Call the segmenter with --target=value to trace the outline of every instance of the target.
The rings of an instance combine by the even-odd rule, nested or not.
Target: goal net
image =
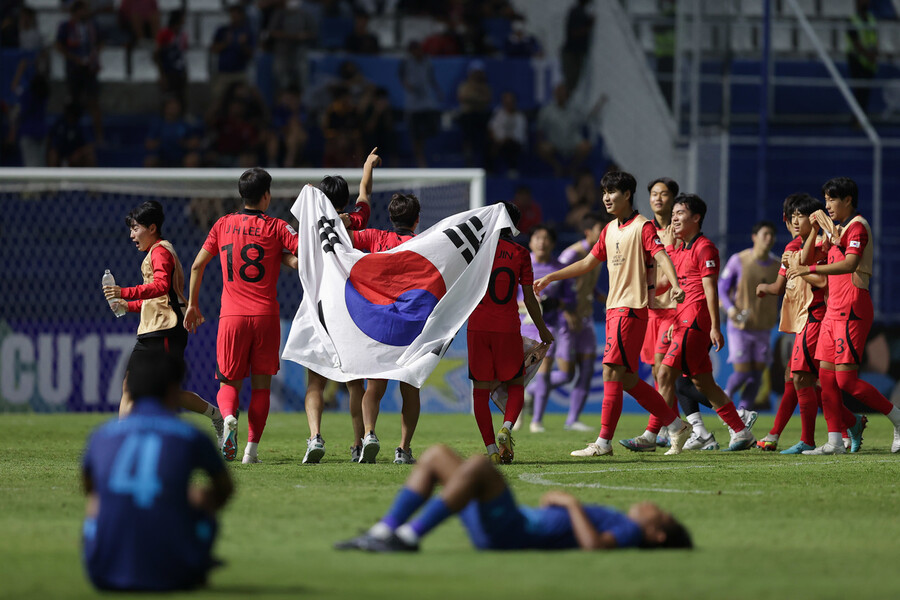
[[[121,286],[141,284],[140,265],[144,257],[131,242],[123,217],[134,207],[150,198],[160,201],[165,211],[164,237],[174,244],[186,273],[217,217],[240,208],[237,184],[241,169],[0,169],[0,264],[3,268],[0,302],[0,411],[105,411],[117,409],[125,367],[135,341],[136,315],[116,319],[100,291],[100,278],[108,268]],[[376,169],[370,227],[390,229],[387,206],[393,192],[416,193],[422,205],[420,231],[452,214],[485,204],[483,171],[479,169]],[[200,308],[208,322],[189,341],[185,357],[188,368],[186,387],[210,401],[215,399],[215,338],[221,291],[221,271],[215,259],[205,271]],[[271,169],[273,201],[267,213],[297,225],[289,210],[304,184],[317,183],[326,175],[342,175],[348,182],[353,203],[362,170]],[[300,366],[285,362],[273,383],[272,408],[302,411],[306,377]],[[283,342],[303,293],[298,278],[285,271],[278,284]],[[447,394],[447,410],[455,410],[456,399]]]

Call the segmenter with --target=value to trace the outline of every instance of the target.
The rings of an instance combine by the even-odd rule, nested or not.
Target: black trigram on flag
[[[323,217],[318,221],[319,234],[322,247],[324,252],[334,252],[334,246],[342,243],[341,242],[334,229],[334,220]]]
[[[482,232],[484,228],[483,224],[477,217],[473,216],[466,221],[452,228],[442,231],[460,251],[467,263],[471,263],[475,254],[479,249],[484,236]]]

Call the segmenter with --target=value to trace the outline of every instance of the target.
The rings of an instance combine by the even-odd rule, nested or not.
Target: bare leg
[[[362,398],[362,416],[364,427],[364,432],[374,432],[380,407],[380,402],[386,390],[388,381],[383,379],[369,379],[365,392]]]
[[[193,392],[185,390],[180,390],[178,402],[179,406],[198,414],[205,414],[210,405],[197,394]]]
[[[471,500],[488,500],[499,496],[507,487],[504,479],[485,456],[475,456],[465,461],[448,447],[436,444],[425,451],[406,482],[404,487],[426,497],[431,495],[436,485],[444,485],[442,497],[448,508],[454,512],[461,510]]]
[[[411,441],[416,429],[420,413],[420,390],[409,384],[400,381],[400,391],[402,399],[401,420],[401,438],[400,447],[406,451],[410,450]]]
[[[121,419],[129,415],[132,411],[134,402],[127,388],[127,372],[123,381],[123,389],[119,409],[119,418]]]
[[[731,401],[724,391],[718,386],[711,373],[705,373],[693,377],[692,380],[700,392],[707,397],[715,410],[726,405]]]
[[[323,376],[309,369],[307,371],[307,389],[305,397],[305,408],[307,416],[311,439],[320,434],[322,414],[324,409],[324,403],[323,392],[327,379]]]
[[[363,381],[365,380],[360,379],[348,382],[347,384],[349,395],[349,407],[354,435],[354,440],[352,446],[360,446],[365,433],[362,406],[365,391]]]

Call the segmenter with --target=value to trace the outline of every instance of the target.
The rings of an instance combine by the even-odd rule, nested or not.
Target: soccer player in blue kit
[[[159,591],[196,588],[205,584],[208,572],[215,564],[211,552],[217,529],[215,514],[227,501],[233,490],[233,484],[222,459],[212,441],[192,425],[179,419],[175,414],[184,368],[183,360],[161,352],[144,354],[129,366],[128,387],[135,404],[132,412],[124,418],[102,425],[89,439],[83,460],[83,481],[88,500],[83,530],[83,557],[87,573],[94,586],[100,589]],[[194,470],[204,471],[211,479],[207,485],[190,484]]]
[[[420,539],[453,514],[458,514],[474,546],[481,550],[566,549],[603,550],[632,547],[649,548],[692,548],[691,538],[685,527],[653,503],[643,502],[632,505],[625,514],[608,507],[583,504],[572,495],[559,491],[550,491],[543,496],[540,507],[519,506],[502,476],[486,456],[474,456],[466,461],[447,446],[437,445],[429,448],[422,455],[385,516],[362,535],[336,544],[337,549],[355,549],[375,552],[418,551]],[[432,496],[436,485],[443,485],[441,495]]]

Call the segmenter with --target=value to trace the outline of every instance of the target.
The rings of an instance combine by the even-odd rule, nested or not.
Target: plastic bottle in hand
[[[108,304],[113,311],[117,318],[122,317],[127,311],[117,299],[108,299]],[[101,286],[115,286],[115,280],[109,269],[106,269],[101,281]]]

